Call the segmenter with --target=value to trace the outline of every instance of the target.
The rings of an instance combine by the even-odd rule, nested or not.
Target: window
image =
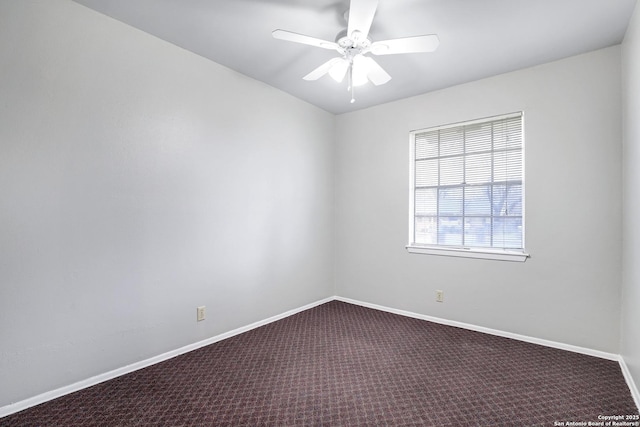
[[[524,253],[524,220],[523,151],[523,119],[522,112],[411,132],[411,183],[410,206],[410,235],[408,248],[409,252],[519,261],[525,261],[528,255]]]

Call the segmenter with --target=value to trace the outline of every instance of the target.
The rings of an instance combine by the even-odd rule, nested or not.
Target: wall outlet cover
[[[206,312],[205,311],[206,307],[204,306],[201,306],[197,307],[197,321],[201,321],[205,320],[206,316]]]

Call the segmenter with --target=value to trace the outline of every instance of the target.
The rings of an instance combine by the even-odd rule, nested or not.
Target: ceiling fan
[[[347,75],[348,81],[347,90],[351,91],[351,103],[355,102],[354,93],[354,86],[359,86],[370,81],[375,85],[381,85],[386,83],[392,78],[375,60],[365,54],[382,55],[408,53],[431,52],[435,50],[439,44],[438,36],[434,34],[415,36],[381,41],[373,41],[369,39],[368,35],[378,4],[378,0],[351,0],[350,8],[345,14],[347,28],[338,33],[334,42],[324,40],[313,37],[279,29],[272,32],[274,38],[337,51],[340,56],[329,60],[302,78],[308,81],[316,80],[328,73],[336,82],[342,82]]]

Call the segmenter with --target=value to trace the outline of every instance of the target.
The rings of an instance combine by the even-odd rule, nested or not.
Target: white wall
[[[619,345],[621,258],[621,127],[620,50],[618,46],[336,117],[336,286],[338,295],[404,310],[617,354]],[[526,248],[532,257],[525,263],[517,263],[410,254],[404,248],[408,240],[409,130],[523,110],[525,114]],[[444,290],[445,303],[435,303],[436,289]]]
[[[334,116],[292,97],[67,0],[35,1],[0,0],[0,407],[189,344],[333,295],[332,221]],[[200,305],[207,305],[207,321],[196,323],[196,309]]]
[[[623,99],[623,232],[623,275],[621,353],[634,379],[637,388],[640,384],[640,264],[640,225],[637,220],[640,216],[640,53],[640,6],[636,5],[635,10],[622,47]]]

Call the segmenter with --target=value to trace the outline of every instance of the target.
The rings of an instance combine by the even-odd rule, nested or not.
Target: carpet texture
[[[617,362],[611,361],[405,317],[345,303],[333,301],[259,328],[155,365],[0,419],[0,426],[373,426],[555,426],[604,421],[598,416],[637,416],[638,412]]]

